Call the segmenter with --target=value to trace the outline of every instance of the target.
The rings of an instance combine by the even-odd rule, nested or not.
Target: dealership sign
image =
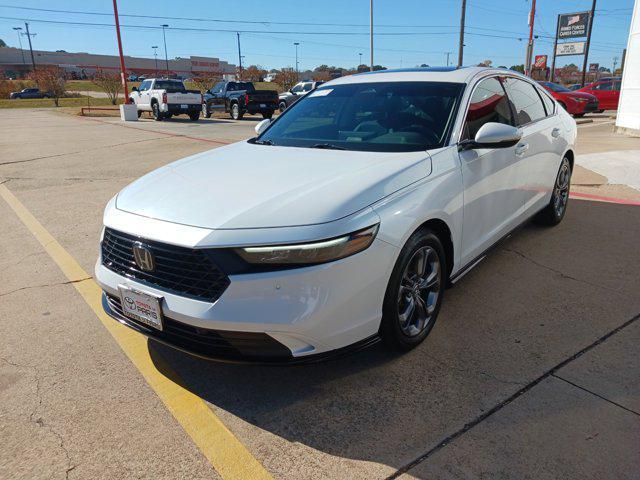
[[[580,12],[576,13],[559,15],[558,34],[558,39],[575,38],[588,36],[589,12]]]
[[[579,55],[583,55],[585,52],[585,42],[571,42],[567,43],[562,43],[557,45],[556,50],[556,55],[558,56]]]

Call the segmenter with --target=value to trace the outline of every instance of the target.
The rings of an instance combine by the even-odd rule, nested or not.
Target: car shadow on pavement
[[[221,411],[225,422],[233,432],[233,415],[276,436],[340,458],[363,460],[400,468],[498,404],[560,362],[640,312],[640,279],[637,273],[640,257],[637,240],[640,235],[640,223],[629,222],[640,214],[639,207],[572,200],[564,222],[553,230],[528,224],[488,256],[454,288],[447,290],[439,320],[424,344],[404,355],[389,352],[381,344],[323,363],[295,366],[225,365],[193,357],[149,340],[150,355],[160,371]],[[250,434],[240,428],[240,439],[246,442],[246,435],[268,452],[269,437],[259,430]]]

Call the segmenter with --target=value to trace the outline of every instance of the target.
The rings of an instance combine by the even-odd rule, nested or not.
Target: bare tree
[[[292,68],[284,68],[276,74],[275,81],[286,91],[292,88],[298,81],[298,76],[296,71]]]
[[[203,93],[212,88],[216,82],[218,82],[222,77],[221,73],[213,72],[203,72],[192,78],[191,81],[200,92]]]
[[[121,75],[114,73],[105,71],[101,69],[96,72],[96,73],[90,81],[104,92],[105,92],[112,105],[116,105],[118,97],[122,89]]]
[[[251,65],[244,70],[244,79],[248,81],[255,82],[261,82],[266,74],[266,70],[265,70],[260,67],[255,65]]]
[[[56,67],[45,67],[43,66],[30,73],[29,78],[34,81],[40,90],[53,98],[55,106],[59,107],[59,98],[64,96],[66,89],[66,74],[63,69]]]

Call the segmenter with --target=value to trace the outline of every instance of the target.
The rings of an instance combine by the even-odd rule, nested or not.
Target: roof
[[[356,83],[387,82],[392,81],[434,81],[458,83],[466,83],[477,74],[485,72],[503,72],[506,70],[486,67],[426,67],[424,68],[410,68],[404,69],[382,70],[371,72],[366,72],[338,78],[324,84],[323,86]]]

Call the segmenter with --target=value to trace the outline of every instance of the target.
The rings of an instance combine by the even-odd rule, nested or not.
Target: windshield
[[[561,93],[571,92],[571,90],[561,85],[555,83],[549,82],[542,82],[541,81],[542,85],[555,92],[563,92]]]
[[[422,151],[444,145],[464,84],[436,82],[386,82],[382,83],[364,83],[329,86],[318,89],[308,94],[291,107],[258,139],[258,143],[265,143],[273,145],[315,148],[330,148],[361,151],[396,152]]]
[[[184,85],[181,81],[163,80],[156,80],[154,87],[154,89],[161,89],[166,90],[167,93],[183,93],[186,91]]]

